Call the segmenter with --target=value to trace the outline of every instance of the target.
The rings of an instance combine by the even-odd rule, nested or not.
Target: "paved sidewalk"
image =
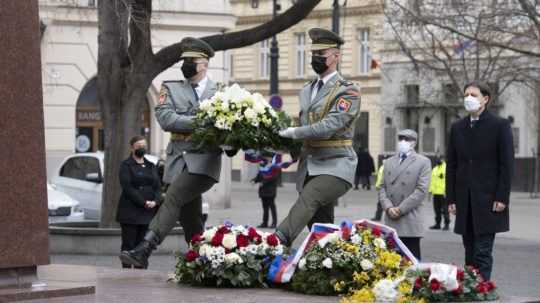
[[[511,232],[498,235],[495,242],[495,263],[493,277],[504,296],[531,297],[540,298],[540,289],[537,284],[540,279],[540,259],[538,255],[540,248],[540,230],[538,222],[540,215],[540,199],[530,199],[527,193],[513,193],[511,207]],[[228,220],[236,224],[258,225],[262,217],[261,203],[257,195],[257,186],[233,182],[232,199],[232,207],[228,209],[210,209],[208,224],[213,225],[221,223]],[[427,231],[422,243],[423,261],[438,261],[446,263],[462,264],[464,254],[460,237],[452,232],[436,231]],[[345,219],[352,220],[373,217],[376,205],[376,191],[355,191],[351,190],[344,196],[336,210],[336,224]],[[58,263],[120,267],[120,262],[116,256],[52,255],[51,259],[52,263]],[[283,219],[296,199],[297,194],[292,184],[286,184],[278,189],[277,205],[279,220]],[[153,255],[150,260],[150,269],[162,272],[173,272],[175,263],[174,256]],[[426,202],[424,206],[424,214],[426,226],[433,225],[433,212],[431,204]],[[297,246],[307,233],[306,229],[293,244]]]

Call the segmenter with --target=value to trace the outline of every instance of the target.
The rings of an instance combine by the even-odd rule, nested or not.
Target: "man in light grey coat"
[[[159,103],[155,110],[156,118],[163,130],[171,133],[171,140],[168,145],[166,151],[167,156],[165,164],[164,182],[170,184],[166,194],[165,202],[161,206],[149,226],[149,230],[144,239],[136,248],[130,251],[123,251],[120,257],[123,263],[130,264],[140,267],[147,267],[150,254],[164,239],[173,227],[179,218],[184,230],[186,242],[190,241],[193,235],[202,233],[203,229],[202,214],[202,194],[208,190],[219,180],[221,165],[221,149],[199,151],[195,149],[194,145],[191,141],[191,134],[193,130],[192,122],[199,107],[199,101],[212,97],[218,89],[218,85],[207,77],[208,61],[214,54],[212,48],[202,40],[190,37],[182,39],[183,51],[181,57],[184,61],[181,69],[186,80],[182,81],[165,81],[161,89]]]
[[[381,186],[379,190],[379,200],[385,213],[385,224],[394,228],[397,232],[400,238],[416,258],[421,259],[420,240],[425,231],[422,213],[423,202],[428,192],[431,175],[431,161],[426,157],[416,153],[414,149],[418,137],[416,132],[406,128],[398,133],[398,153],[385,161],[383,178]]]
[[[283,243],[290,245],[307,224],[309,228],[314,223],[334,223],[334,206],[339,198],[347,192],[353,184],[357,159],[352,143],[354,122],[360,110],[359,89],[351,82],[343,79],[336,69],[341,55],[339,48],[344,43],[343,39],[332,32],[324,29],[314,28],[309,31],[309,35],[312,40],[312,66],[318,77],[312,81],[308,82],[300,92],[300,126],[288,128],[280,132],[280,136],[296,139],[302,139],[304,142],[297,172],[297,189],[300,194],[298,199],[290,211],[288,215],[278,227],[276,233]]]

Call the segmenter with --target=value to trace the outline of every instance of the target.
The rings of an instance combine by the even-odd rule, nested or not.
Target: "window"
[[[459,103],[460,99],[460,94],[459,90],[454,84],[450,83],[451,84],[446,84],[443,86],[444,98],[444,102],[448,104],[457,103]]]
[[[384,151],[387,152],[395,152],[396,148],[396,140],[397,132],[395,127],[391,126],[388,126],[384,128]]]
[[[415,104],[419,103],[419,86],[417,85],[405,85],[406,101],[407,104]]]
[[[365,74],[369,72],[370,70],[371,61],[371,57],[369,49],[369,29],[361,29],[358,31],[359,51],[359,71],[361,74]]]
[[[98,159],[91,157],[75,157],[69,159],[62,167],[60,172],[60,176],[68,178],[71,178],[85,181],[88,174],[92,173],[96,173],[101,177],[101,173]]]
[[[269,39],[262,41],[260,44],[259,67],[259,76],[262,78],[268,78],[270,73],[270,40]]]
[[[300,78],[305,76],[306,62],[306,37],[305,33],[297,33],[299,34],[295,34],[296,46],[296,76]]]

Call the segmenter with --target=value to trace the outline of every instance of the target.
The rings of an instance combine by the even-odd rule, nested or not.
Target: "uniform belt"
[[[339,147],[352,146],[353,142],[353,141],[349,139],[346,139],[342,140],[306,140],[305,143],[307,146],[312,147],[318,148],[323,147]]]
[[[186,133],[172,132],[171,135],[171,140],[177,140],[186,141],[191,140],[192,133]]]

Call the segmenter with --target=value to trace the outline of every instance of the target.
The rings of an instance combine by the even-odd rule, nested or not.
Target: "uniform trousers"
[[[185,234],[186,243],[190,241],[193,235],[202,233],[204,228],[202,217],[202,194],[210,189],[216,182],[216,181],[209,176],[189,173],[185,165],[183,171],[173,179],[167,190],[165,200],[150,223],[149,229],[158,235],[160,242],[164,239],[179,219]]]
[[[333,223],[334,219],[334,207],[339,197],[343,196],[351,187],[351,184],[340,178],[329,175],[320,175],[316,176],[309,176],[306,180],[297,200],[289,212],[287,216],[278,227],[276,233],[285,244],[290,246],[306,225],[310,228],[315,223]]]

